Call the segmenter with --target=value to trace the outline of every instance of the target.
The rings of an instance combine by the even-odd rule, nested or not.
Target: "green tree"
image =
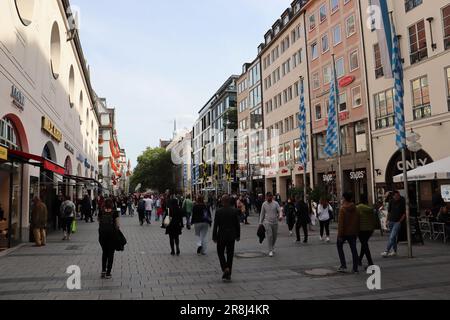
[[[130,190],[133,192],[138,184],[142,184],[141,190],[151,189],[163,192],[168,189],[173,190],[175,185],[173,179],[174,166],[171,157],[171,153],[161,148],[149,148],[138,158],[138,162],[130,181]]]

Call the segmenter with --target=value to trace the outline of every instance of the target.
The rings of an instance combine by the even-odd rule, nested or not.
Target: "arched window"
[[[6,118],[4,118],[0,120],[0,145],[8,148],[14,150],[21,150],[21,146],[18,134],[13,123],[10,119]]]
[[[20,19],[23,24],[23,25],[28,26],[32,23],[32,19],[34,14],[35,2],[35,0],[15,0],[15,5]]]
[[[73,108],[74,96],[75,96],[74,89],[75,84],[74,73],[74,69],[72,65],[71,65],[69,73],[69,95],[70,107]]]
[[[51,56],[51,67],[53,75],[53,76],[56,80],[59,76],[60,70],[61,50],[61,46],[60,31],[57,22],[54,22],[51,33],[51,48],[50,52]]]

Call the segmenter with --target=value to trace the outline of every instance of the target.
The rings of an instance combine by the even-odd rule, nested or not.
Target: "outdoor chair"
[[[420,229],[424,238],[428,237],[431,241],[433,239],[433,235],[432,226],[428,218],[424,217],[423,217],[419,220],[420,228]]]
[[[447,242],[446,227],[445,229],[446,225],[443,223],[434,223],[432,224],[433,240],[436,240],[442,237],[445,244]]]

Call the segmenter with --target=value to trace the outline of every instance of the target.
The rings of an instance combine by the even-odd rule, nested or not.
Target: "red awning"
[[[33,160],[37,162],[38,163],[31,163],[29,164],[42,166],[43,169],[63,176],[65,175],[65,168],[60,166],[57,164],[40,156],[29,154],[21,151],[8,149],[8,152],[11,157],[20,160],[18,161],[23,161],[28,162],[29,160]]]

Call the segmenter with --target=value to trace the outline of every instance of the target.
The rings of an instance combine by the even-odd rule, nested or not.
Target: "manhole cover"
[[[236,257],[239,258],[251,259],[252,258],[258,258],[265,257],[266,255],[265,253],[259,252],[247,252],[243,253],[240,253],[236,254]]]
[[[336,271],[328,269],[320,269],[321,268],[317,269],[307,270],[306,269],[305,274],[309,276],[322,277],[326,277],[336,275],[337,273]]]
[[[67,251],[76,251],[81,249],[83,247],[81,246],[74,245],[66,247],[65,251],[66,250]]]

